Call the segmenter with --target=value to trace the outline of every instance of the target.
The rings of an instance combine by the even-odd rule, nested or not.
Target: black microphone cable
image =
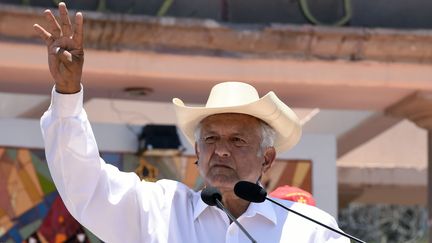
[[[277,205],[287,210],[288,211],[298,215],[311,221],[332,231],[344,236],[348,237],[348,238],[361,243],[367,243],[361,240],[342,231],[333,228],[320,222],[305,215],[288,208],[287,207],[268,197],[267,198],[267,193],[264,188],[258,185],[251,182],[245,181],[240,181],[234,186],[234,191],[237,196],[247,201],[258,203],[265,202],[263,201],[268,200]]]

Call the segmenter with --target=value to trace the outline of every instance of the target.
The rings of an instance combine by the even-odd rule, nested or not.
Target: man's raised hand
[[[45,10],[44,14],[48,24],[47,30],[37,24],[33,26],[38,35],[44,40],[47,46],[49,70],[56,83],[56,92],[69,94],[79,92],[84,59],[83,42],[83,18],[82,13],[78,12],[76,13],[75,18],[74,29],[72,26],[65,3],[59,3],[60,25],[50,10]]]

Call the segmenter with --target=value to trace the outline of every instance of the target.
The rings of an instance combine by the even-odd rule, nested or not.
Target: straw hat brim
[[[193,107],[185,106],[184,101],[174,97],[173,102],[178,121],[178,125],[180,129],[184,134],[190,143],[194,146],[195,140],[194,133],[197,126],[203,119],[214,114],[229,113],[238,113],[250,115],[262,120],[272,127],[276,133],[276,137],[274,145],[277,152],[285,151],[293,147],[300,139],[302,129],[299,120],[295,113],[276,96],[274,92],[270,92],[256,101],[243,105],[238,106],[216,107]]]

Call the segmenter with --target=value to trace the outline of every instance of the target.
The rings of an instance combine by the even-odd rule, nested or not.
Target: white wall
[[[337,180],[336,157],[336,138],[332,135],[304,134],[299,144],[290,151],[278,155],[279,158],[286,159],[305,159],[312,160],[313,164],[312,175],[312,182],[313,194],[317,202],[317,206],[322,209],[335,216],[337,215]],[[16,119],[0,119],[0,146],[26,147],[33,148],[43,148],[43,143],[38,120]],[[136,134],[140,132],[140,127],[136,126],[128,127],[124,125],[112,124],[93,123],[93,131],[98,142],[99,150],[104,151],[127,152],[136,152],[137,146]],[[188,149],[184,153],[190,155],[194,154],[193,147],[186,142],[185,138],[181,135],[182,144]]]
[[[290,151],[280,154],[279,158],[290,159],[310,159],[312,162],[312,193],[317,202],[317,206],[334,216],[337,217],[338,199],[337,191],[338,180],[336,162],[336,137],[333,135],[309,134],[303,134],[301,141]]]

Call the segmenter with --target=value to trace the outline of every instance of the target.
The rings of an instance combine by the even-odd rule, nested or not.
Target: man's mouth
[[[214,168],[223,168],[232,169],[232,168],[226,165],[221,164],[217,164],[212,166]]]

